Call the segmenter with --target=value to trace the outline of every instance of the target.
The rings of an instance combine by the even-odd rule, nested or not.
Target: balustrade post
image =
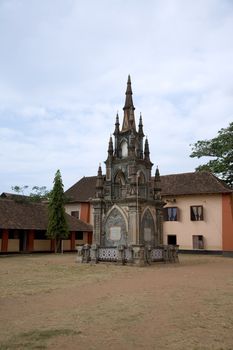
[[[77,253],[76,262],[78,263],[82,263],[83,261],[83,246],[76,246]]]
[[[82,262],[87,263],[89,263],[90,259],[90,246],[89,244],[85,244],[83,247],[83,258]]]
[[[91,264],[96,264],[98,263],[99,253],[98,248],[100,247],[96,244],[92,244],[91,249],[91,255],[90,253],[91,259]]]
[[[126,264],[125,263],[125,247],[124,245],[120,245],[116,248],[118,249],[117,264],[122,265]]]

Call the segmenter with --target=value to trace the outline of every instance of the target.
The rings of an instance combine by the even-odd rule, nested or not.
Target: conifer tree
[[[61,245],[62,239],[66,239],[69,235],[68,226],[66,221],[64,205],[65,201],[63,186],[60,170],[57,170],[54,180],[54,184],[49,200],[48,212],[49,218],[47,232],[47,237],[55,240],[55,252],[61,252]]]

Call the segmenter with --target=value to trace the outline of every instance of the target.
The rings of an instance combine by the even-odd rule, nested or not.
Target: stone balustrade
[[[76,247],[77,255],[76,262],[81,263],[89,263],[96,264],[99,262],[115,262],[120,265],[126,264],[131,265],[142,266],[149,265],[156,262],[173,263],[179,262],[178,254],[178,250],[179,246],[175,245],[162,245],[158,247],[147,246],[141,245],[129,245],[131,246],[120,245],[116,247],[101,247],[95,244],[91,245],[85,244],[86,245]]]

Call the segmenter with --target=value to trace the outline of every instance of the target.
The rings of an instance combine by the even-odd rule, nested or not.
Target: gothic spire
[[[143,129],[142,116],[140,112],[140,117],[139,121],[138,130],[139,135],[143,137],[144,136]]]
[[[149,145],[147,137],[145,141],[144,154],[144,158],[145,160],[149,160],[150,162],[150,156]]]
[[[125,104],[123,108],[124,112],[124,117],[123,122],[122,131],[127,131],[132,128],[136,129],[135,128],[135,123],[134,112],[135,108],[133,104],[131,83],[130,74],[128,77],[126,93],[125,92],[126,97],[125,100]]]
[[[119,125],[119,120],[118,111],[116,117],[115,128],[114,135],[120,134],[119,133],[119,127],[120,123]]]
[[[113,154],[113,142],[112,137],[111,135],[109,141],[108,152],[109,156],[112,156]]]
[[[101,198],[103,195],[103,178],[101,164],[99,164],[98,173],[96,183],[96,192],[95,194],[96,198]]]
[[[161,195],[161,183],[160,174],[158,166],[157,166],[154,179],[154,197],[155,199],[159,199]]]

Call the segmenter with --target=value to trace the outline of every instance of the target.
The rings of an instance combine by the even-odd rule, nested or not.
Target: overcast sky
[[[60,168],[66,190],[83,176],[96,175],[99,163],[103,166],[106,159],[109,136],[114,130],[115,117],[118,110],[122,122],[127,76],[131,76],[137,125],[140,112],[143,118],[144,132],[148,137],[152,162],[160,168],[161,175],[194,171],[200,160],[190,158],[191,149],[190,145],[198,140],[213,138],[219,129],[227,126],[233,119],[233,0],[30,0],[0,0],[0,192],[10,192],[13,185],[46,186],[51,189],[56,170]]]

